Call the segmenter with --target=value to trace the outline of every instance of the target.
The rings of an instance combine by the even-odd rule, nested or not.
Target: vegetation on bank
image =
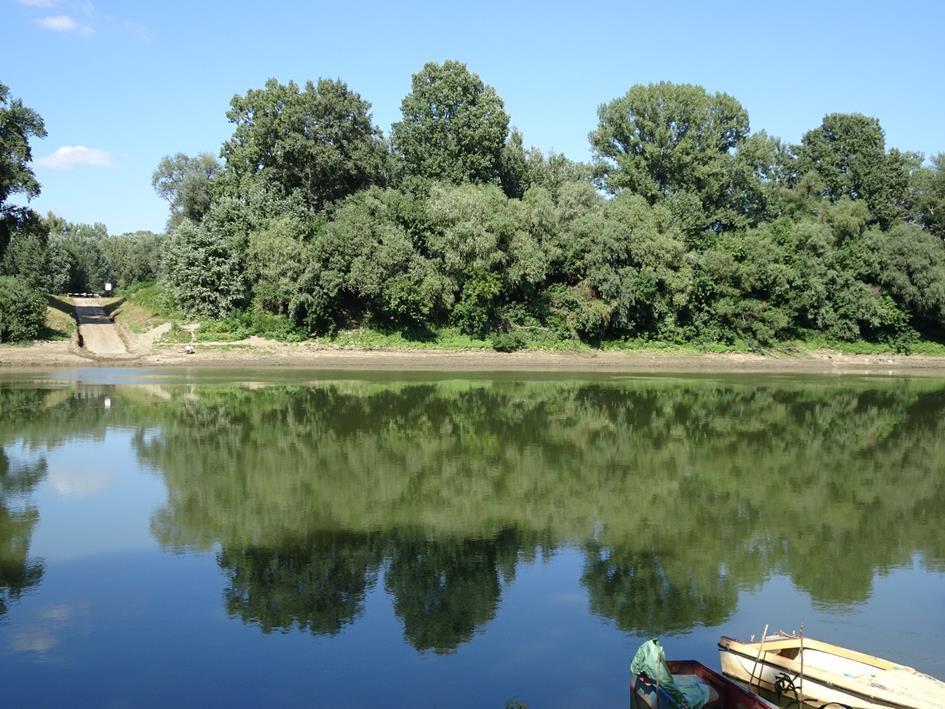
[[[924,162],[921,155],[887,148],[879,120],[858,114],[829,114],[794,146],[750,129],[747,111],[733,97],[694,86],[665,83],[637,86],[599,108],[599,124],[591,134],[592,165],[526,147],[495,90],[459,62],[429,63],[418,72],[388,137],[371,122],[370,105],[340,80],[282,84],[275,80],[233,98],[227,116],[235,128],[219,155],[168,155],[155,170],[153,185],[171,206],[167,237],[143,232],[112,238],[101,225],[74,225],[6,204],[7,194],[39,192],[29,167],[29,136],[43,136],[42,119],[3,93],[4,120],[18,126],[22,141],[2,156],[11,166],[1,194],[0,270],[34,289],[95,291],[108,279],[122,289],[157,278],[158,285],[134,289],[126,313],[143,329],[160,317],[178,323],[166,339],[181,338],[183,321],[201,321],[192,336],[199,341],[229,341],[254,336],[378,347],[606,348],[787,351],[825,345],[842,350],[937,351],[945,332],[945,154]]]

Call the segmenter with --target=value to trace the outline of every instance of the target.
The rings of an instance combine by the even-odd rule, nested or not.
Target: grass
[[[241,340],[254,336],[285,342],[300,342],[307,339],[306,333],[297,327],[285,316],[253,310],[234,313],[226,319],[209,319],[201,322],[195,332],[195,339],[199,342],[228,342]]]
[[[153,283],[138,283],[124,290],[125,302],[115,311],[115,319],[133,332],[140,334],[169,321],[175,322],[182,319],[182,315],[172,306],[166,294],[160,287]]]
[[[746,342],[739,339],[732,343],[708,342],[686,342],[662,341],[639,338],[622,340],[606,341],[600,343],[599,349],[606,351],[640,352],[679,354],[749,353],[759,351]]]
[[[74,307],[70,301],[58,296],[47,296],[47,306],[45,326],[40,336],[41,340],[69,340],[77,328]]]
[[[888,343],[876,343],[864,341],[845,342],[820,338],[811,338],[807,340],[784,343],[802,352],[811,352],[819,350],[830,350],[846,354],[862,354],[869,355],[892,354],[904,354]],[[908,343],[908,354],[939,356],[945,356],[945,343],[930,340],[921,339]]]
[[[178,323],[174,322],[168,331],[160,336],[154,343],[158,345],[178,345],[188,343],[192,341],[192,333],[188,330],[184,328]]]
[[[386,349],[431,350],[491,350],[490,341],[462,334],[456,328],[445,328],[412,336],[398,331],[387,332],[365,327],[341,331],[329,336],[318,336],[311,339],[317,344],[349,349],[381,350]]]

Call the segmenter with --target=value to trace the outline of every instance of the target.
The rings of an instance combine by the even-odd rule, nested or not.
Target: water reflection
[[[46,459],[40,455],[18,456],[14,460],[6,448],[12,438],[10,429],[40,416],[46,396],[44,392],[31,389],[21,390],[0,389],[0,617],[7,613],[11,601],[18,599],[26,590],[37,585],[43,576],[43,561],[29,558],[29,549],[33,530],[38,520],[38,510],[27,501],[29,495],[47,473]]]
[[[289,541],[279,547],[224,547],[216,559],[227,577],[228,585],[225,591],[226,607],[230,615],[259,625],[264,631],[300,629],[320,634],[334,635],[361,615],[366,592],[375,583],[377,571],[383,556],[376,539],[370,535],[343,533],[314,534],[303,540]]]
[[[25,464],[12,462],[4,449],[0,448],[0,618],[6,613],[11,600],[17,599],[26,590],[38,584],[43,576],[43,562],[29,558],[30,539],[38,518],[38,511],[31,505],[16,506],[15,500],[31,491],[46,473],[45,460],[41,458],[35,462]]]
[[[118,425],[133,428],[132,444],[141,463],[159,471],[167,486],[168,502],[151,517],[152,534],[165,549],[216,549],[227,613],[266,631],[296,629],[333,636],[362,615],[366,596],[382,579],[406,638],[417,650],[449,654],[492,621],[520,562],[565,545],[581,549],[585,560],[581,578],[591,611],[634,634],[666,634],[722,623],[735,611],[741,591],[758,588],[773,574],[785,574],[819,604],[840,609],[869,599],[874,577],[920,556],[926,567],[943,568],[945,541],[938,522],[945,500],[945,388],[940,382],[899,380],[769,380],[644,380],[616,382],[441,381],[412,384],[341,382],[255,388],[232,386],[111,387],[106,390],[34,393],[41,420],[17,421],[18,436],[53,443]],[[37,583],[42,569],[26,560],[32,519],[27,514],[14,529],[1,516],[5,590]],[[13,472],[3,456],[2,476],[27,489],[44,474],[42,468]],[[22,391],[0,387],[0,411],[8,411]]]

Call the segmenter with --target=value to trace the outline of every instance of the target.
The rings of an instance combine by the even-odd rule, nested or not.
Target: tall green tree
[[[301,191],[309,210],[316,211],[365,187],[383,182],[387,151],[381,131],[371,123],[370,104],[340,81],[320,79],[315,83],[308,81],[302,89],[295,83],[282,84],[270,78],[263,89],[255,89],[233,97],[227,117],[235,126],[233,136],[223,144],[222,154],[231,178],[239,182],[258,177],[279,184],[286,193]]]
[[[176,303],[185,312],[192,315],[214,317],[223,317],[245,304],[246,288],[243,268],[239,255],[234,252],[229,242],[215,234],[205,225],[184,221],[169,235],[162,262],[162,274]]]
[[[723,93],[710,94],[700,86],[663,82],[656,84],[634,86],[623,96],[599,107],[599,125],[589,136],[602,186],[614,193],[626,191],[641,195],[651,204],[665,199],[682,200],[701,212],[693,220],[697,226],[722,230],[744,225],[765,216],[766,192],[763,181],[773,160],[774,143],[762,134],[750,137],[749,114],[735,98]]]
[[[401,102],[402,120],[392,125],[392,140],[394,151],[402,158],[406,175],[456,183],[498,183],[503,173],[503,151],[509,131],[509,119],[502,100],[493,87],[487,85],[461,62],[448,60],[441,64],[429,62],[412,79],[412,91]]]
[[[168,229],[172,229],[185,218],[198,222],[209,211],[212,199],[212,185],[215,178],[220,174],[222,167],[215,157],[205,152],[192,157],[181,152],[171,156],[164,156],[152,175],[152,185],[160,197],[169,202],[171,212],[168,222]]]
[[[886,151],[884,133],[877,119],[856,113],[846,114],[835,113],[825,116],[820,126],[806,133],[796,151],[798,172],[801,176],[814,174],[822,181],[821,196],[834,202],[844,197],[866,201],[875,220],[886,228],[896,220],[907,215],[909,208],[908,192],[911,172],[919,167],[920,157],[913,153],[903,153],[897,150]]]
[[[29,200],[40,193],[40,186],[31,167],[32,155],[29,141],[31,137],[45,138],[46,132],[43,120],[37,112],[23,105],[20,99],[11,98],[7,86],[0,82],[0,257],[2,257],[16,223],[26,217],[29,210],[9,204],[7,199],[16,194],[24,194]]]

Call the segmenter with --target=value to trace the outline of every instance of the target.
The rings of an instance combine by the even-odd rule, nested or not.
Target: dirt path
[[[128,352],[113,322],[109,319],[97,298],[88,298],[76,297],[72,299],[75,306],[79,332],[81,336],[83,348],[89,353],[97,356],[111,358],[127,356]]]

